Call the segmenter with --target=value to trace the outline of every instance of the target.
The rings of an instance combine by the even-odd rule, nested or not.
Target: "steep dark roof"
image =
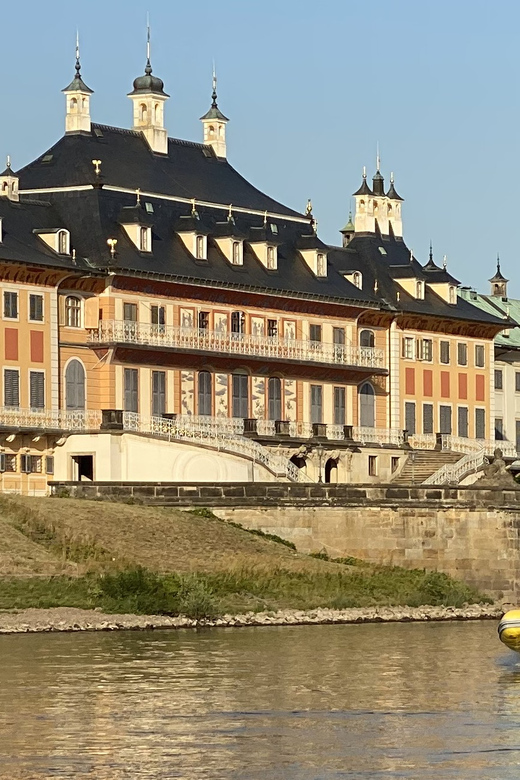
[[[19,171],[21,191],[27,190],[101,184],[183,198],[220,204],[232,204],[236,207],[297,217],[304,216],[264,194],[247,181],[225,160],[217,157],[210,146],[174,139],[168,140],[168,155],[154,155],[141,133],[122,129],[93,124],[91,134],[67,134],[36,160]],[[101,173],[97,178],[92,159],[101,160]]]
[[[450,304],[426,286],[424,300],[419,300],[410,295],[398,284],[394,281],[400,278],[413,277],[428,282],[430,278],[415,258],[410,263],[410,251],[403,242],[390,238],[364,235],[354,237],[346,248],[329,247],[329,264],[340,270],[361,271],[363,290],[373,292],[377,284],[377,295],[385,306],[393,310],[421,314],[429,314],[447,318],[482,322],[504,325],[500,319],[484,313],[459,296],[456,304]],[[385,253],[380,252],[381,247]]]
[[[362,183],[358,190],[352,194],[354,195],[352,196],[363,195],[371,195],[373,194],[367,182],[366,174],[364,174],[363,177]]]

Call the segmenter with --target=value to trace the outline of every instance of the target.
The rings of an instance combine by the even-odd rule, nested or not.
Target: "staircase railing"
[[[472,440],[461,437],[452,437],[447,435],[442,437],[442,447],[443,451],[466,452],[457,462],[445,464],[424,481],[423,484],[457,484],[465,477],[480,470],[485,464],[488,457],[493,455],[496,449],[500,449],[506,457],[516,457],[516,448],[512,442],[491,440]]]

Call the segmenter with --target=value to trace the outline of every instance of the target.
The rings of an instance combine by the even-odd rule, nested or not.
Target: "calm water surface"
[[[388,624],[167,632],[0,636],[0,778],[12,780],[49,778],[142,779],[331,780],[338,778],[411,778],[415,780],[517,780],[520,776],[520,657],[502,648],[497,638],[495,621],[459,624]]]

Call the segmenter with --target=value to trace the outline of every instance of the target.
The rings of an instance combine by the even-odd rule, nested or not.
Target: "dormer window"
[[[69,236],[68,231],[60,230],[58,233],[58,254],[69,254]]]
[[[151,252],[151,228],[147,227],[141,226],[139,232],[139,247],[140,251],[145,252]]]
[[[237,241],[232,241],[232,263],[235,265],[242,265],[242,246],[241,242]]]
[[[276,252],[275,247],[271,246],[267,246],[267,270],[275,270],[277,266],[276,259]]]
[[[68,230],[61,228],[57,229],[37,229],[32,231],[37,234],[40,239],[55,252],[61,255],[70,255],[70,234]]]
[[[201,235],[197,235],[195,239],[195,257],[199,260],[203,260],[207,259],[207,240],[206,236]]]
[[[424,299],[424,282],[422,281],[417,281],[416,284],[416,297],[419,301]]]
[[[316,276],[327,276],[326,261],[326,256],[322,253],[317,253],[317,257]]]
[[[362,276],[360,272],[355,272],[352,276],[352,283],[359,289],[363,288],[362,287]]]
[[[457,300],[456,291],[456,287],[451,285],[449,287],[449,303],[453,305],[456,304]]]

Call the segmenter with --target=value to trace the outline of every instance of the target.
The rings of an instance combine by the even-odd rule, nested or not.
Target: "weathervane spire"
[[[151,74],[152,71],[150,58],[151,54],[151,39],[150,30],[149,13],[147,13],[147,37],[146,54],[147,60],[145,70],[145,74]]]
[[[379,146],[379,142],[377,142],[376,147],[376,171],[379,172],[380,172],[380,157]]]

